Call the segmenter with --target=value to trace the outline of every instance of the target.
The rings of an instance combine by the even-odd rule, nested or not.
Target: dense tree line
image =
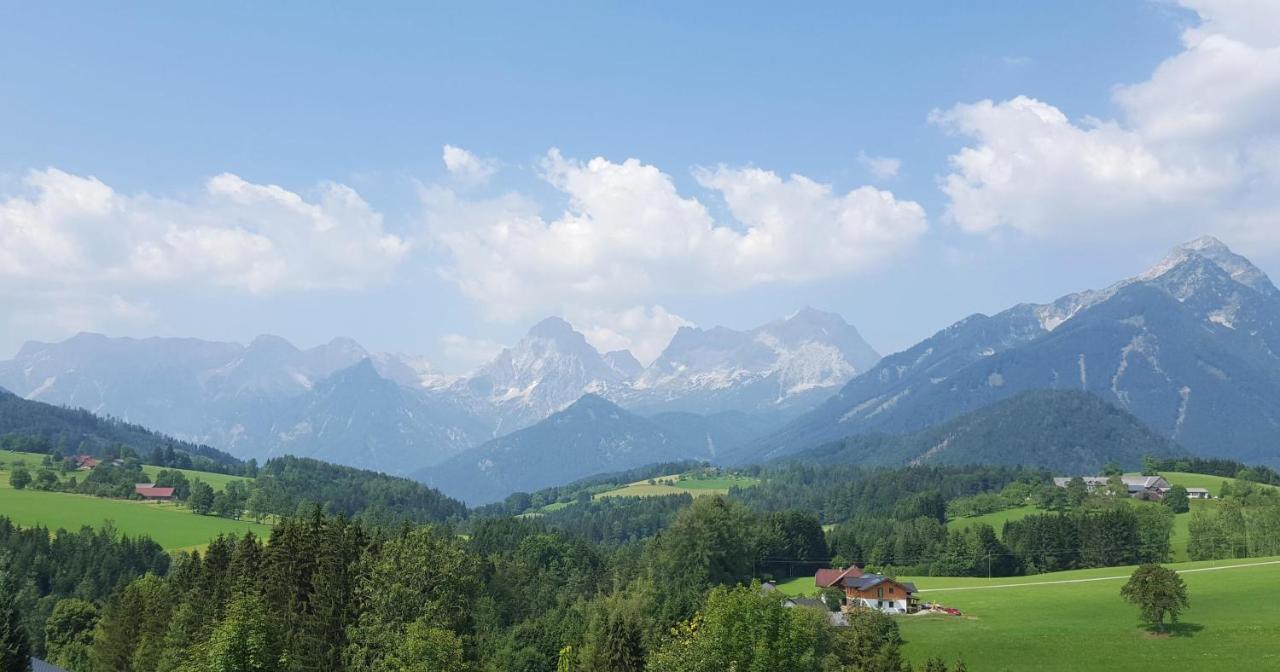
[[[637,542],[654,536],[669,526],[679,512],[692,503],[692,497],[686,494],[633,498],[629,497],[610,497],[586,501],[547,512],[537,516],[548,527],[568,536],[583,538],[597,544],[616,545]]]
[[[1217,507],[1198,508],[1192,512],[1189,524],[1188,555],[1194,560],[1254,557],[1280,555],[1280,493],[1277,489],[1245,482],[1230,483],[1224,482],[1220,488],[1221,501]]]
[[[616,488],[619,484],[623,484],[666,476],[688,473],[696,469],[706,468],[708,463],[692,460],[658,463],[619,472],[601,474],[578,480],[565,485],[546,488],[532,493],[524,492],[513,493],[500,502],[477,507],[473,512],[479,516],[514,516],[555,504],[571,504],[589,501],[594,494]]]
[[[762,479],[758,486],[734,489],[731,496],[757,510],[770,511],[796,509],[816,512],[824,523],[839,523],[863,516],[912,517],[913,512],[899,509],[917,509],[920,514],[945,520],[947,502],[959,497],[1000,490],[1011,482],[1049,483],[1052,475],[1047,471],[1004,467],[917,467],[893,469],[872,469],[850,466],[815,464],[785,463],[766,467],[748,468],[745,472]]]
[[[259,469],[257,478],[252,481],[245,505],[248,513],[255,516],[275,515],[293,516],[320,505],[326,513],[359,518],[372,524],[387,525],[405,522],[438,522],[464,519],[468,513],[464,504],[418,482],[371,471],[336,465],[312,459],[286,456],[270,460]]]
[[[252,536],[218,538],[205,551],[179,555],[172,565],[132,566],[130,574],[53,603],[37,625],[47,635],[37,649],[73,672],[109,672],[286,670],[616,671],[710,672],[731,669],[764,669],[782,672],[905,671],[895,622],[879,614],[855,614],[851,628],[834,629],[821,611],[785,608],[780,597],[763,593],[752,580],[758,558],[773,552],[791,553],[807,545],[823,546],[816,518],[798,513],[762,515],[723,497],[703,497],[685,507],[662,533],[646,541],[606,546],[556,532],[539,520],[507,518],[479,519],[468,536],[442,525],[384,527],[314,510],[307,516],[280,520],[267,543]],[[100,536],[97,546],[120,546],[123,541]],[[14,610],[28,623],[29,605]]]
[[[34,655],[43,655],[55,660],[74,659],[83,660],[84,648],[74,649],[75,639],[64,630],[68,622],[77,618],[72,612],[96,612],[96,608],[118,585],[148,573],[166,574],[171,558],[153,540],[119,535],[109,525],[97,530],[86,527],[74,532],[63,530],[53,533],[44,528],[19,528],[7,517],[0,516],[0,574],[8,586],[3,597],[12,599],[11,607],[20,615],[24,634]]]
[[[1169,539],[1173,524],[1173,513],[1166,507],[1151,505],[1132,505],[1122,499],[1109,508],[1029,516],[1021,520],[1006,522],[1002,538],[1026,572],[1033,573],[1095,567],[1164,562],[1168,560],[1171,552]]]
[[[1154,474],[1163,471],[1187,472],[1231,478],[1265,484],[1280,486],[1280,472],[1263,465],[1249,466],[1237,461],[1221,458],[1202,458],[1196,457],[1162,458],[1146,457],[1144,461],[1144,473]]]

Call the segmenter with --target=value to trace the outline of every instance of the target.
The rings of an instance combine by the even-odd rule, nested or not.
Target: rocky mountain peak
[[[641,374],[644,368],[629,350],[624,349],[622,350],[610,351],[603,356],[607,364],[617,372],[625,379],[630,379]]]
[[[1211,236],[1205,236],[1178,246],[1160,262],[1136,278],[1143,281],[1154,280],[1163,276],[1179,266],[1200,259],[1207,260],[1229,275],[1231,279],[1260,293],[1271,296],[1280,296],[1280,292],[1272,283],[1266,274],[1244,257],[1234,252],[1220,240]]]

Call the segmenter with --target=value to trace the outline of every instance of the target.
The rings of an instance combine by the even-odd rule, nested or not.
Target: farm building
[[[175,491],[174,487],[158,487],[151,483],[135,484],[135,493],[148,500],[165,501],[172,499]]]
[[[787,608],[808,608],[823,613],[826,617],[830,625],[834,627],[848,627],[849,625],[846,615],[840,611],[831,611],[827,604],[823,600],[811,598],[794,597],[785,599],[782,605]]]
[[[1120,478],[1128,490],[1129,496],[1137,498],[1159,500],[1168,491],[1171,486],[1167,480],[1160,476],[1125,475]],[[1105,489],[1109,479],[1105,476],[1089,476],[1081,478],[1090,492]],[[1053,479],[1056,486],[1066,488],[1072,479],[1068,477],[1057,477]]]
[[[1205,500],[1213,498],[1210,491],[1204,488],[1195,488],[1186,488],[1189,499],[1200,499]]]
[[[888,613],[908,613],[916,609],[916,586],[908,582],[900,582],[890,577],[878,574],[864,572],[854,564],[845,569],[820,569],[815,576],[815,584],[820,588],[837,588],[845,593],[846,605],[873,609]]]
[[[101,463],[98,459],[86,454],[80,454],[82,455],[77,455],[72,458],[78,469],[85,470],[91,470],[97,467]]]

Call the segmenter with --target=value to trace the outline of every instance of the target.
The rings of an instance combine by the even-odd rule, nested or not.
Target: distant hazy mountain
[[[472,505],[497,501],[518,490],[529,492],[553,485],[567,483],[589,475],[632,468],[652,463],[691,459],[709,459],[713,452],[710,446],[694,439],[692,433],[675,434],[666,432],[654,422],[629,412],[597,395],[586,395],[573,404],[530,427],[493,440],[416,474],[416,478]]]
[[[1096,474],[1109,462],[1130,469],[1140,467],[1143,455],[1174,456],[1187,452],[1176,443],[1146,427],[1139,419],[1090,393],[1060,390],[1040,390],[1025,392],[928,429],[906,435],[872,434],[857,435],[783,458],[807,463],[894,466],[913,464],[986,464],[1048,468],[1060,474]]]
[[[504,349],[495,359],[452,388],[458,394],[475,396],[493,407],[503,422],[500,432],[511,431],[528,426],[573,403],[585,393],[608,395],[625,386],[625,376],[588,343],[584,336],[562,319],[553,316],[536,324],[516,346]]]
[[[243,458],[265,458],[286,453],[400,473],[431,464],[491,436],[493,420],[458,408],[448,399],[423,388],[409,363],[392,356],[381,356],[376,367],[368,353],[351,339],[340,339],[303,351],[278,336],[259,336],[247,346],[190,339],[148,338],[110,338],[94,334],[81,334],[61,343],[27,343],[14,360],[0,363],[0,384],[31,399],[104,413],[187,440],[216,446]],[[379,375],[376,368],[385,368],[414,387],[401,385]]]
[[[1207,237],[1180,247],[1155,268],[1105,289],[1070,295],[1046,305],[1020,305],[994,316],[976,315],[951,326],[908,350],[887,357],[874,368],[849,382],[836,396],[735,457],[741,461],[786,454],[861,432],[914,432],[1033,388],[1089,391],[1131,413],[1153,428],[1199,454],[1276,465],[1280,460],[1280,293],[1260,270],[1216,240]]]
[[[408,388],[380,376],[370,358],[327,377],[302,394],[247,406],[243,405],[225,409],[226,434],[215,436],[219,443],[236,452],[268,458],[288,453],[395,474],[406,474],[425,465],[434,464],[475,444],[490,432],[489,421],[456,406],[449,396]]]
[[[744,332],[718,327],[706,330],[682,326],[663,353],[633,382],[631,395],[623,400],[628,407],[647,412],[671,410],[705,413],[733,410],[772,413],[800,412],[820,402],[851,378],[875,365],[880,356],[862,339],[857,330],[837,315],[806,308],[791,316]]]
[[[672,431],[698,435],[714,449],[725,450],[777,427],[783,420],[811,407],[877,358],[852,327],[837,316],[807,309],[791,317],[743,333],[723,328],[681,331],[661,358],[646,370],[628,350],[600,353],[564,320],[550,317],[534,326],[525,338],[471,375],[446,378],[432,372],[423,361],[401,355],[371,354],[350,338],[303,350],[276,336],[262,335],[247,345],[172,338],[130,339],[81,334],[60,343],[27,343],[12,361],[0,362],[0,385],[22,396],[110,414],[189,440],[217,446],[245,458],[264,458],[287,453],[402,474],[427,466],[485,441],[533,425],[589,394],[598,394],[643,414],[665,414]]]

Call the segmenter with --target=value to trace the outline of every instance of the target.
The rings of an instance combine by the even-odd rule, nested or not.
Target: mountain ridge
[[[902,352],[886,357],[876,368],[852,380],[826,402],[775,433],[743,449],[737,461],[782,455],[849,435],[868,432],[910,433],[1029,389],[1078,389],[1092,392],[1131,412],[1150,426],[1204,455],[1275,464],[1280,457],[1264,446],[1280,427],[1280,336],[1280,295],[1262,272],[1215,240],[1201,239],[1179,247],[1156,267],[1106,288],[1068,295],[1048,304],[1021,304],[992,316],[978,315],[962,320]]]

